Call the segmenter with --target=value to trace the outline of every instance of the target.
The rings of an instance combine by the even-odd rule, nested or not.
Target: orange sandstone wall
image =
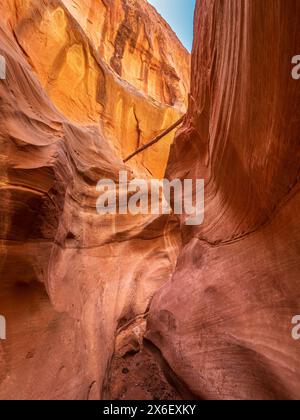
[[[180,109],[184,110],[183,104],[187,105],[187,94],[189,90],[190,69],[189,62],[189,54],[183,47],[168,24],[157,13],[155,9],[145,0],[86,0],[78,2],[73,0],[64,0],[64,4],[85,30],[94,45],[106,62],[121,78],[126,80],[134,86],[160,102],[170,105],[174,105]]]
[[[36,1],[4,0],[4,12],[7,16],[6,25],[13,33],[15,39],[51,100],[61,113],[73,122],[83,125],[99,124],[103,133],[117,153],[124,158],[141,145],[145,143],[175,121],[185,112],[189,86],[189,55],[168,26],[150,5],[146,1],[128,2],[117,2],[87,1],[74,2],[55,0]],[[140,155],[132,163],[133,167],[145,168],[149,175],[163,177],[169,152],[169,148],[174,136],[174,131],[160,144]],[[146,73],[141,83],[142,77],[134,78],[133,68],[137,59],[151,72],[155,73],[153,81]],[[135,44],[123,31],[130,24],[135,29],[129,33],[148,45],[143,49],[137,39]],[[122,71],[117,71],[111,63],[113,55],[120,57]],[[157,78],[162,81],[155,94],[149,90]],[[120,36],[124,45],[124,52],[118,52]],[[131,16],[130,23],[124,23],[125,11]],[[106,30],[100,26],[100,17],[105,23]],[[102,48],[109,50],[113,45],[113,51],[108,55]],[[141,53],[148,57],[148,61],[141,57]],[[129,44],[131,53],[126,54]]]

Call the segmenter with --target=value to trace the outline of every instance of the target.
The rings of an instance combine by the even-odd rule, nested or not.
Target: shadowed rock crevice
[[[150,342],[144,338],[147,315],[146,314],[126,323],[118,332],[116,338],[116,345],[113,358],[110,364],[104,388],[104,398],[110,400],[171,400],[194,399],[193,395],[177,377],[175,373],[171,370],[159,350]]]

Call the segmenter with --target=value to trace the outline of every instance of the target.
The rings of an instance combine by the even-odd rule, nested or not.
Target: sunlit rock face
[[[0,53],[6,58],[7,76],[0,84],[1,109],[0,120],[0,195],[1,199],[0,220],[0,311],[7,319],[7,340],[0,343],[0,398],[19,399],[98,399],[103,397],[110,361],[114,352],[116,332],[145,314],[152,296],[170,277],[176,261],[180,243],[176,220],[168,216],[99,216],[96,212],[96,184],[102,177],[117,180],[119,170],[128,170],[131,176],[163,176],[172,135],[125,166],[122,158],[179,118],[184,110],[189,58],[185,50],[152,8],[147,12],[145,2],[94,2],[78,1],[74,2],[21,0],[6,0],[1,2]],[[135,20],[136,44],[124,34],[124,19]],[[145,68],[149,67],[149,76],[140,81],[132,75],[137,74],[145,49],[147,58]],[[173,58],[162,55],[156,48],[156,43],[162,43],[162,38],[167,42]],[[166,68],[161,85],[157,80],[160,65]],[[124,57],[119,57],[120,41],[124,48]],[[137,17],[138,9],[147,17]]]
[[[72,0],[64,0],[63,2],[72,14],[85,30],[94,45],[106,62],[119,76],[160,102],[170,105],[175,105],[184,110],[183,104],[187,104],[187,94],[189,87],[190,70],[189,65],[189,54],[182,46],[167,23],[158,15],[156,11],[147,1],[133,0],[86,0],[79,2]]]
[[[300,398],[300,345],[292,339],[292,318],[300,312],[300,233],[299,222],[300,206],[299,185],[300,85],[291,76],[291,60],[300,45],[300,2],[292,0],[264,1],[260,0],[238,1],[198,0],[197,5],[194,48],[192,62],[192,81],[189,109],[184,126],[179,132],[170,156],[167,172],[170,178],[204,178],[206,182],[206,208],[204,225],[194,228],[182,227],[183,247],[173,279],[156,294],[150,310],[147,337],[157,346],[172,369],[189,390],[200,399],[243,399]]]
[[[117,153],[124,158],[138,147],[150,140],[163,129],[169,126],[185,112],[189,86],[189,76],[190,60],[189,55],[168,26],[150,5],[144,1],[77,1],[50,0],[45,2],[9,0],[4,0],[4,11],[7,23],[13,30],[14,38],[55,107],[69,120],[82,125],[93,124],[99,125],[104,135]],[[140,155],[133,161],[132,166],[136,163],[147,170],[149,174],[160,177],[164,175],[170,145],[174,137],[174,131],[159,145]]]

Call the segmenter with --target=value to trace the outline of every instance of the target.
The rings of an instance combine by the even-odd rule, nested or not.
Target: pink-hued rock
[[[184,108],[183,95],[186,80],[174,92],[172,104],[157,94],[156,100],[119,77],[105,61],[92,38],[70,12],[63,1],[3,0],[1,5],[0,40],[0,54],[6,58],[7,78],[0,82],[1,111],[0,116],[0,314],[7,318],[7,341],[0,341],[0,399],[98,399],[102,397],[115,344],[116,331],[145,313],[153,294],[169,279],[175,265],[180,243],[177,221],[168,216],[99,216],[96,211],[97,183],[102,178],[118,179],[119,170],[128,170],[132,177],[137,175],[150,178],[150,172],[163,174],[172,137],[125,167],[122,158],[162,129],[176,121]],[[174,41],[174,48],[183,53],[180,59],[188,69],[190,57],[171,32],[161,25],[161,18],[151,9],[151,16],[145,24],[145,30],[151,24],[150,34],[167,32],[168,42]],[[118,33],[118,23],[111,20],[110,32]],[[139,1],[140,7],[147,8],[147,3]],[[87,5],[84,0],[75,3]],[[131,5],[132,1],[122,2]]]
[[[188,115],[171,151],[167,172],[170,178],[205,178],[205,222],[201,227],[189,228],[182,225],[183,246],[173,278],[155,296],[151,306],[148,324],[147,338],[155,344],[178,377],[193,394],[202,399],[300,399],[300,344],[292,339],[292,318],[300,313],[300,229],[299,225],[300,203],[299,187],[300,161],[300,84],[291,77],[292,66],[291,59],[300,49],[300,0],[260,0],[242,1],[198,0],[195,21],[195,41],[193,49],[191,91]]]
[[[300,399],[300,345],[292,337],[292,318],[300,313],[300,231],[299,224],[300,204],[299,187],[300,83],[291,77],[292,61],[300,45],[300,0],[197,0],[189,109],[183,127],[179,130],[167,164],[173,134],[125,165],[122,159],[177,120],[184,113],[189,85],[189,56],[169,27],[148,3],[142,0],[1,0],[0,54],[6,58],[7,79],[0,82],[0,312],[7,320],[7,340],[0,342],[0,399],[198,398],[203,399]],[[100,216],[96,213],[97,183],[102,178],[118,179],[118,171],[127,169],[132,177],[163,177],[166,166],[168,178],[205,178],[205,220],[202,226],[188,227],[173,216]]]

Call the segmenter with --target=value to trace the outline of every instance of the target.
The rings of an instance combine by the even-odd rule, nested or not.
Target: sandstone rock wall
[[[193,394],[204,399],[245,399],[300,398],[299,343],[291,338],[292,318],[300,312],[299,184],[300,86],[291,76],[291,60],[300,44],[300,0],[261,0],[241,1],[198,0],[195,22],[195,42],[193,51],[191,93],[188,115],[172,149],[167,171],[170,178],[205,178],[205,222],[201,227],[187,228],[182,224],[183,247],[173,279],[156,294],[150,310],[147,336],[160,350],[172,369]]]
[[[168,280],[175,264],[180,240],[175,219],[165,217],[99,216],[96,212],[96,183],[103,178],[117,179],[120,169],[144,176],[163,175],[172,135],[163,143],[125,167],[121,158],[175,120],[183,111],[152,98],[117,76],[103,60],[92,31],[86,36],[87,29],[71,14],[64,2],[56,0],[1,0],[0,53],[6,58],[7,78],[0,82],[1,113],[0,118],[0,200],[0,311],[7,319],[7,340],[0,343],[0,399],[100,399],[103,395],[103,386],[114,349],[116,331],[145,313],[154,292]],[[81,13],[94,10],[82,1]],[[183,106],[180,95],[176,100]]]
[[[102,1],[63,2],[59,0],[36,1],[3,0],[6,25],[13,34],[15,40],[53,103],[63,115],[73,122],[83,125],[99,124],[103,133],[117,153],[124,158],[141,145],[148,141],[179,118],[186,109],[185,104],[189,87],[189,55],[168,27],[162,25],[160,16],[151,8],[151,13],[147,11],[150,6],[144,2],[122,2],[122,6],[115,1],[107,3],[105,7]],[[163,78],[161,69],[156,69],[164,85],[155,96],[146,89],[152,83],[148,77],[143,78],[143,86],[119,72],[120,76],[110,67],[110,59],[103,50],[104,45],[117,50],[119,28],[123,21],[123,7],[134,15],[135,20],[131,23],[137,31],[147,30],[147,38],[143,31],[139,37],[144,37],[150,42],[146,55],[155,61],[157,66],[167,66],[172,74],[182,71],[176,80]],[[169,148],[174,136],[174,131],[159,145],[138,156],[132,163],[133,167],[145,168],[149,174],[159,177],[163,176],[169,152]],[[140,54],[139,46],[131,43],[130,56],[126,58],[122,65],[124,72],[132,75],[134,62]],[[105,40],[103,35],[96,41],[96,34],[106,33],[99,25],[98,19],[104,16],[109,29],[109,40]],[[160,34],[161,38],[159,45],[164,51],[168,51],[167,46],[175,44],[168,55],[161,56],[154,38]],[[173,100],[165,100],[163,90],[169,91],[171,87],[175,89],[172,94]]]
[[[188,52],[184,49],[172,30],[151,5],[147,1],[133,0],[86,0],[79,2],[72,0],[64,0],[65,5],[85,30],[94,45],[106,62],[119,76],[160,102],[176,106],[184,111],[183,104],[187,105],[187,94],[189,90],[190,70],[189,64],[190,60]]]
[[[172,135],[125,166],[121,159],[176,120],[185,110],[185,100],[188,89],[189,57],[170,29],[148,4],[143,1],[1,0],[0,52],[7,60],[7,79],[0,82],[0,314],[6,316],[8,340],[0,342],[0,399],[97,399],[108,396],[171,396],[178,398],[187,395],[203,399],[247,399],[300,398],[299,343],[291,339],[292,317],[300,313],[299,278],[299,172],[300,94],[298,82],[291,78],[291,60],[299,47],[300,0],[197,0],[191,92],[187,117],[172,149],[167,168],[169,178],[205,178],[206,209],[204,225],[192,228],[184,226],[185,214],[179,222],[174,217],[116,216],[99,217],[95,209],[97,194],[95,187],[100,178],[117,178],[120,169],[145,177],[164,176]],[[133,349],[138,351],[146,329],[145,350],[130,359],[131,374],[119,382],[118,373],[128,368],[122,356]],[[151,379],[151,393],[143,383],[138,395],[125,385],[149,379],[143,367],[159,377]],[[156,354],[178,388],[169,387],[152,357]]]

